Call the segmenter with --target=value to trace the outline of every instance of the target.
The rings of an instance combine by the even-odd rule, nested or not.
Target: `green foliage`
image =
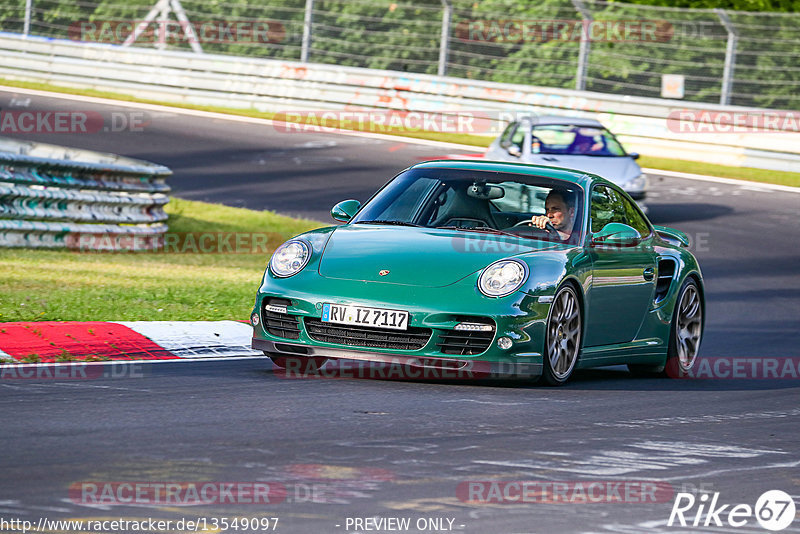
[[[601,37],[591,42],[586,80],[587,90],[636,96],[659,97],[663,74],[679,74],[685,76],[685,100],[719,103],[728,34],[713,8],[726,8],[739,36],[731,104],[800,110],[800,66],[800,14],[800,0],[634,0],[627,2],[584,0]],[[575,88],[582,18],[569,0],[540,0],[531,3],[514,0],[452,0],[453,9],[447,70],[449,75],[462,78],[565,88]],[[416,73],[437,73],[443,12],[440,0],[315,0],[309,61],[314,62]],[[305,0],[181,0],[189,18],[196,26],[205,23],[236,28],[240,22],[268,27],[267,38],[244,35],[217,38],[200,36],[204,52],[292,60],[300,60],[304,25]],[[154,2],[127,3],[117,0],[69,2],[62,0],[37,0],[33,29],[34,34],[76,38],[75,27],[79,21],[142,20]],[[0,30],[20,32],[24,0],[0,0]],[[625,23],[658,25],[657,39],[621,37],[612,30]],[[167,43],[170,49],[190,50],[189,41],[177,35]],[[156,46],[153,30],[139,38],[137,46]],[[572,39],[557,29],[561,23],[571,27]],[[523,36],[509,31],[515,25],[527,29]]]

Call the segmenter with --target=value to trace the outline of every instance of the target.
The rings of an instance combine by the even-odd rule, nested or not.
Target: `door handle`
[[[644,269],[643,274],[644,279],[648,281],[652,280],[654,277],[655,272],[653,267],[648,267]]]

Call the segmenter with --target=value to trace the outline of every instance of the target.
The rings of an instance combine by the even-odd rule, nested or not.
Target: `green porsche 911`
[[[410,368],[476,371],[473,376],[541,377],[550,385],[563,385],[577,368],[625,364],[636,374],[684,376],[695,368],[704,324],[704,292],[702,275],[684,232],[651,224],[630,197],[616,185],[598,176],[568,169],[512,163],[446,160],[415,164],[392,179],[364,205],[353,199],[336,204],[330,214],[340,225],[318,229],[290,239],[274,252],[259,287],[251,320],[254,331],[252,346],[270,356],[278,367],[319,368],[328,360],[402,363]]]

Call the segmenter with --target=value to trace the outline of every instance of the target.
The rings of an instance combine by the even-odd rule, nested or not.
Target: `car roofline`
[[[408,169],[424,167],[428,165],[446,168],[449,164],[453,164],[450,168],[470,170],[475,170],[473,165],[506,168],[508,172],[517,172],[518,174],[537,175],[547,178],[561,179],[584,187],[589,184],[600,181],[607,182],[605,178],[590,172],[564,167],[517,162],[468,159],[438,159],[418,163],[408,167]],[[545,171],[549,176],[536,173],[537,170]],[[518,172],[525,169],[530,172]],[[444,165],[431,165],[433,164],[446,164]],[[492,170],[487,168],[481,170]]]
[[[529,114],[517,116],[516,120],[520,122],[524,120],[530,122],[533,126],[540,125],[565,125],[583,127],[596,127],[606,129],[604,125],[597,119],[585,118],[570,116],[548,115],[541,115]]]

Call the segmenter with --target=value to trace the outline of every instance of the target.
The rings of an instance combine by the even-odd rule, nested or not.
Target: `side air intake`
[[[655,302],[658,303],[662,301],[667,295],[675,274],[676,268],[676,262],[672,259],[660,259],[658,262],[658,274],[655,292]]]

